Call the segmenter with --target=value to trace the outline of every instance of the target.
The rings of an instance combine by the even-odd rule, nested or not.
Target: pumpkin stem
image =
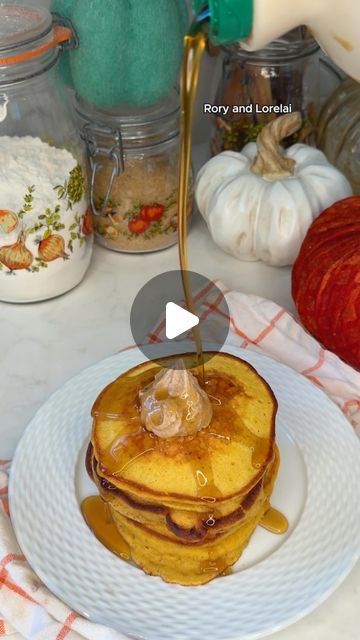
[[[280,142],[285,138],[293,134],[300,129],[302,122],[302,116],[299,111],[279,117],[265,126],[257,138],[257,143],[258,153],[251,166],[252,172],[268,180],[274,180],[292,176],[294,173],[296,163],[293,159],[285,157],[283,150],[279,146]]]

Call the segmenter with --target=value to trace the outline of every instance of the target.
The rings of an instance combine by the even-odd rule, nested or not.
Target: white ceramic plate
[[[166,584],[160,578],[147,576],[135,566],[116,557],[100,544],[85,524],[80,511],[81,497],[95,492],[84,471],[83,459],[90,428],[89,412],[93,401],[104,385],[129,368],[143,361],[143,355],[136,349],[123,352],[86,370],[66,384],[45,403],[28,427],[17,450],[10,479],[10,509],[18,541],[33,568],[48,587],[74,609],[94,621],[108,625],[126,634],[151,640],[197,640],[214,637],[218,640],[248,640],[266,635],[290,624],[311,611],[333,592],[350,571],[359,556],[360,504],[360,445],[349,424],[335,405],[309,381],[277,362],[265,357],[231,347],[226,350],[252,363],[272,386],[279,403],[277,431],[281,454],[281,467],[272,501],[290,519],[290,530],[286,535],[278,537],[258,528],[231,575],[219,578],[204,586],[192,588]]]

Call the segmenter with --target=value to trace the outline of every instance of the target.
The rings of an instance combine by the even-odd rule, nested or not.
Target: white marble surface
[[[0,351],[1,355],[0,390],[1,421],[0,426],[0,458],[11,458],[25,426],[47,397],[66,380],[87,366],[119,350],[131,342],[129,315],[132,302],[137,292],[146,281],[161,272],[178,268],[177,249],[173,247],[162,252],[144,255],[129,255],[113,253],[96,247],[93,263],[83,283],[73,291],[52,301],[22,306],[0,303]],[[293,307],[290,292],[290,270],[265,267],[260,263],[241,263],[221,252],[210,239],[203,221],[198,216],[194,219],[189,238],[189,267],[211,278],[218,277],[231,287],[271,298],[291,311]],[[359,623],[360,567],[358,566],[334,595],[315,612],[291,627],[272,636],[276,640],[359,640]],[[341,517],[341,504],[334,517]]]

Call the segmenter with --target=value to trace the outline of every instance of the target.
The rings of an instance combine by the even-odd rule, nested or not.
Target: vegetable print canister
[[[56,79],[55,68],[63,43],[71,47],[72,31],[68,26],[55,24],[48,11],[17,5],[0,5],[0,233],[0,300],[8,302],[33,302],[48,299],[62,294],[76,286],[84,277],[91,258],[93,241],[91,219],[87,198],[88,192],[84,169],[84,150],[73,120],[65,92]]]

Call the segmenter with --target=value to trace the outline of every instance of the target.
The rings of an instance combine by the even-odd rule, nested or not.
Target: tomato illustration
[[[150,222],[141,218],[138,216],[130,220],[128,224],[128,228],[131,233],[138,234],[144,233],[148,228],[150,226]]]
[[[145,205],[140,209],[139,218],[149,222],[153,222],[159,220],[163,217],[165,210],[164,205],[158,204],[151,205]]]
[[[87,236],[92,234],[93,230],[93,223],[91,209],[87,208],[82,221],[82,233]]]

